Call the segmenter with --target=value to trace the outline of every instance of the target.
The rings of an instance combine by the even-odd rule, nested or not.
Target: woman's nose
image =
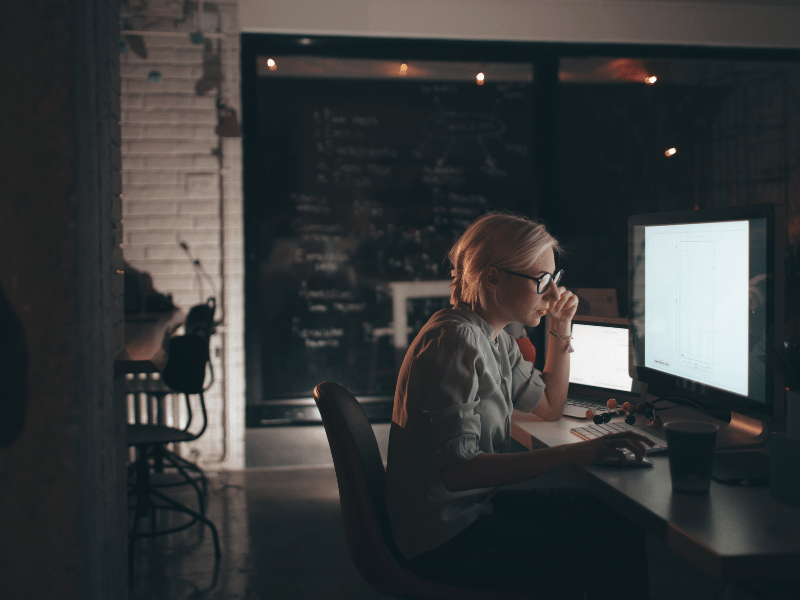
[[[546,291],[545,296],[549,301],[557,302],[560,299],[561,293],[557,285],[551,284]]]

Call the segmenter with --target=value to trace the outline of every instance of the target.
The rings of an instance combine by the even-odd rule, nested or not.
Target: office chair
[[[530,600],[532,595],[503,591],[477,589],[447,585],[423,578],[404,568],[403,559],[394,544],[385,503],[385,470],[375,436],[369,421],[360,403],[349,391],[335,383],[322,382],[314,390],[314,399],[321,415],[333,459],[339,490],[341,510],[349,552],[359,572],[370,585],[380,592],[395,598],[426,600]]]
[[[206,303],[191,308],[184,327],[187,334],[169,338],[167,362],[161,374],[161,380],[167,387],[167,391],[184,395],[187,417],[185,425],[181,428],[158,423],[128,424],[126,428],[126,446],[135,448],[136,459],[129,467],[129,478],[134,479],[127,494],[136,501],[129,509],[134,511],[133,521],[129,533],[129,584],[133,584],[135,540],[140,537],[152,537],[174,533],[186,529],[199,522],[208,527],[212,533],[216,557],[222,556],[216,527],[205,515],[205,477],[200,468],[165,448],[169,444],[188,442],[198,439],[206,429],[208,422],[204,393],[209,387],[205,385],[206,369],[210,366],[209,343],[213,329],[213,298]],[[198,510],[194,510],[164,493],[151,479],[151,472],[161,460],[166,460],[176,469],[182,478],[179,484],[190,484],[198,496]],[[188,519],[175,526],[160,529],[155,525],[158,511],[169,511],[188,515]],[[200,426],[191,430],[193,418],[191,396],[198,396],[201,419]],[[150,515],[151,527],[149,532],[139,532],[139,519]],[[202,480],[203,490],[197,483]],[[200,473],[200,478],[190,472]]]

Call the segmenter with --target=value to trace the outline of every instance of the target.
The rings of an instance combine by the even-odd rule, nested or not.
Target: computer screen
[[[627,323],[610,323],[603,320],[587,321],[577,317],[572,322],[572,341],[575,351],[570,358],[570,384],[621,391],[631,393],[634,388],[634,383],[628,372],[628,336]]]
[[[648,392],[657,396],[691,400],[750,416],[769,419],[774,416],[780,388],[766,354],[780,336],[783,308],[783,227],[780,207],[770,204],[632,216],[629,220],[629,370],[631,377],[648,384]]]

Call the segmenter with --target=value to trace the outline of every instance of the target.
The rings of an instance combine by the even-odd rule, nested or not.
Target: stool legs
[[[196,511],[168,496],[152,485],[150,475],[150,466],[148,458],[147,447],[136,447],[137,456],[133,471],[137,479],[129,492],[129,496],[135,496],[135,501],[133,521],[129,533],[128,556],[129,586],[134,584],[134,562],[135,540],[140,537],[153,537],[177,532],[190,527],[198,521],[203,525],[208,526],[212,533],[215,553],[215,563],[221,555],[221,549],[217,530],[212,521],[205,516],[205,505],[202,499],[203,495],[198,484],[176,460],[173,464],[171,458],[166,457],[194,488],[198,496],[200,510]],[[156,526],[156,514],[157,510],[167,510],[182,513],[191,517],[186,523],[167,529],[158,530]],[[139,532],[139,519],[151,515],[151,529],[149,533]]]

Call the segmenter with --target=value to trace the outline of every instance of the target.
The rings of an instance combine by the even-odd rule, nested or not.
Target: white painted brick
[[[242,228],[225,228],[225,238],[226,248],[231,247],[229,248],[233,249],[240,247],[243,243],[244,237]]]
[[[148,125],[142,129],[146,132],[146,138],[150,140],[161,140],[165,139],[184,140],[186,139],[191,140],[196,138],[194,126],[186,125],[169,125],[161,124],[159,125]]]
[[[176,78],[164,79],[157,83],[153,83],[146,79],[140,78],[130,78],[124,79],[122,83],[123,93],[146,94],[156,93],[161,94],[190,95],[195,93],[195,78],[188,77],[180,79]]]
[[[210,142],[204,141],[198,142],[182,140],[177,142],[159,141],[130,141],[123,144],[123,153],[132,154],[145,154],[149,155],[158,154],[210,154],[213,146]]]
[[[121,137],[124,139],[140,139],[144,137],[145,129],[143,126],[138,125],[122,124],[121,127]]]
[[[152,94],[144,97],[144,102],[140,105],[148,109],[188,109],[195,108],[194,103],[194,99],[188,95],[164,95]]]
[[[206,96],[194,96],[192,99],[192,107],[196,109],[201,109],[205,110],[216,111],[216,100],[214,97]]]
[[[128,262],[143,259],[145,258],[145,247],[128,247],[123,244],[123,255]]]
[[[148,261],[147,270],[152,276],[180,274],[184,267],[178,264],[174,261]]]
[[[220,248],[215,245],[192,245],[192,255],[197,259],[201,259],[206,265],[206,261],[218,260],[221,256]]]
[[[213,215],[200,215],[192,216],[192,226],[199,229],[218,227],[219,225],[219,218],[217,214]]]
[[[207,189],[198,189],[198,190],[186,188],[185,201],[192,202],[203,202],[207,200],[215,200],[215,214],[219,211],[218,207],[219,191],[217,186],[213,186]],[[207,214],[202,209],[201,210],[201,214]]]
[[[213,200],[184,200],[179,203],[178,208],[179,214],[217,214],[219,210],[219,203]]]
[[[151,84],[150,89],[152,93],[163,93],[159,88],[160,84],[169,79],[200,79],[203,75],[202,61],[197,61],[197,63],[192,65],[163,65],[144,64],[131,66],[123,71],[123,80],[128,79],[136,79],[147,81]],[[161,75],[161,80],[156,82],[150,82],[148,78],[152,71],[158,71]]]
[[[161,275],[157,277],[153,277],[154,287],[163,291],[176,293],[191,290],[193,287],[195,277],[194,274],[182,274],[178,273],[167,276]],[[148,256],[150,256],[152,248],[148,249]]]
[[[213,139],[216,145],[218,141],[218,137],[215,130],[216,128],[216,123],[214,123],[213,126],[210,124],[198,124],[193,126],[192,131],[192,137],[196,139]]]
[[[241,158],[242,154],[242,143],[241,138],[225,138],[223,141],[223,148],[224,156],[229,159],[236,158]]]
[[[219,230],[212,228],[206,229],[186,228],[179,232],[182,240],[188,244],[190,253],[194,253],[195,249],[203,246],[207,247],[216,246],[219,240]]]
[[[129,194],[123,194],[123,213],[127,219],[129,215],[144,215],[167,214],[177,214],[178,210],[177,206],[177,202],[171,201],[136,201],[128,199]]]
[[[147,170],[143,171],[129,171],[125,173],[126,185],[147,185],[176,184],[178,181],[177,173],[173,170],[163,170],[159,171],[153,170]],[[130,188],[126,187],[126,191]]]
[[[226,339],[226,345],[228,353],[227,357],[230,365],[231,362],[236,363],[244,360],[244,354],[240,348],[232,348],[232,344]],[[233,326],[233,322],[237,319],[229,319],[230,323],[226,322],[226,338],[234,337],[231,335]],[[228,306],[229,312],[228,317],[232,311]]]
[[[209,155],[191,156],[192,165],[191,165],[194,170],[206,170],[212,171],[218,170],[219,162],[216,156]]]
[[[228,284],[233,285],[243,284],[244,270],[244,261],[243,257],[236,260],[228,260],[227,257],[230,253],[226,249],[226,259],[225,263],[226,275],[228,279]]]
[[[123,223],[124,229],[127,233],[127,231],[132,231],[146,229],[148,226],[148,222],[151,217],[144,215],[131,215],[124,218]]]
[[[154,47],[148,42],[151,40],[145,40],[145,43],[148,47],[147,59],[139,59],[148,64],[156,65],[161,63],[170,64],[174,63],[176,60],[176,51],[174,47]]]
[[[186,256],[182,249],[173,243],[166,243],[168,244],[146,246],[146,258],[153,260],[163,260],[167,259],[182,260],[186,260]],[[167,242],[174,242],[175,238],[174,231],[171,237],[167,238]]]
[[[174,302],[178,307],[183,307],[187,310],[192,306],[202,301],[199,297],[197,291],[193,289],[183,288],[175,286],[171,286],[170,291],[172,293]]]
[[[148,57],[151,52],[163,49],[171,49],[189,42],[188,35],[185,41],[182,41],[180,37],[166,36],[154,36],[156,35],[149,36],[145,33],[143,36],[148,52]]]
[[[124,189],[123,196],[126,199],[136,201],[150,201],[157,203],[171,204],[176,201],[183,200],[186,196],[183,186],[161,184],[163,185],[129,185]]]
[[[170,230],[161,230],[147,229],[143,230],[127,231],[127,245],[144,245],[150,247],[159,244],[164,244],[165,241],[174,243],[174,231]]]
[[[198,45],[198,46],[175,48],[174,51],[174,64],[191,64],[189,65],[198,64],[202,64],[203,60],[203,47]]]
[[[174,110],[164,109],[151,110],[143,109],[130,109],[123,112],[123,121],[132,124],[151,124],[160,123],[167,124],[176,123],[178,118],[178,111]]]
[[[163,230],[180,230],[190,228],[193,226],[193,218],[189,215],[153,215],[147,217],[147,225],[149,228]]]
[[[132,156],[127,156],[122,167],[125,170],[138,169],[146,167],[146,160],[144,157]]]
[[[176,122],[196,125],[199,124],[207,124],[216,126],[218,120],[216,110],[212,107],[206,107],[202,109],[186,109],[178,112]]]
[[[234,182],[231,177],[225,177],[223,188],[223,192],[226,198],[226,205],[231,204],[234,208],[237,204],[241,204],[241,200],[243,192],[242,181],[237,177]]]
[[[144,96],[140,94],[125,94],[120,99],[120,105],[121,109],[134,108],[140,108],[144,106]]]
[[[211,154],[220,141],[216,136],[216,91],[198,97],[194,86],[203,75],[203,46],[192,44],[188,35],[197,27],[190,8],[190,17],[179,23],[161,23],[160,31],[183,31],[183,36],[144,36],[149,55],[145,61],[129,52],[121,58],[118,88],[122,91],[118,114],[124,127],[116,160],[124,175],[122,212],[128,223],[122,225],[126,257],[153,274],[156,289],[173,294],[176,304],[186,308],[203,301],[211,292],[206,282],[197,278],[189,259],[175,240],[184,238],[211,276],[219,293],[223,286],[218,270],[225,264],[226,324],[224,356],[213,357],[219,374],[224,363],[228,380],[219,379],[209,393],[210,429],[195,446],[202,461],[218,461],[223,433],[221,411],[227,406],[229,458],[223,464],[243,465],[244,423],[244,262],[242,208],[241,139],[223,139],[223,198],[219,198],[219,182],[213,182],[214,193],[198,194],[189,189],[187,178],[199,174],[219,174],[220,161]],[[216,12],[206,14],[206,26],[210,32],[220,26],[231,33],[224,40],[212,40],[213,49],[220,48],[224,80],[220,91],[226,104],[241,114],[239,58],[238,0],[223,0],[214,3]],[[148,74],[155,69],[162,74],[158,83],[148,81]],[[220,242],[220,227],[224,227],[224,257]],[[220,203],[225,212],[220,219]]]
[[[144,164],[148,169],[155,169],[160,168],[169,169],[173,169],[177,171],[185,171],[190,170],[194,167],[195,161],[193,156],[188,154],[180,154],[178,155],[171,155],[149,156],[143,158]]]

